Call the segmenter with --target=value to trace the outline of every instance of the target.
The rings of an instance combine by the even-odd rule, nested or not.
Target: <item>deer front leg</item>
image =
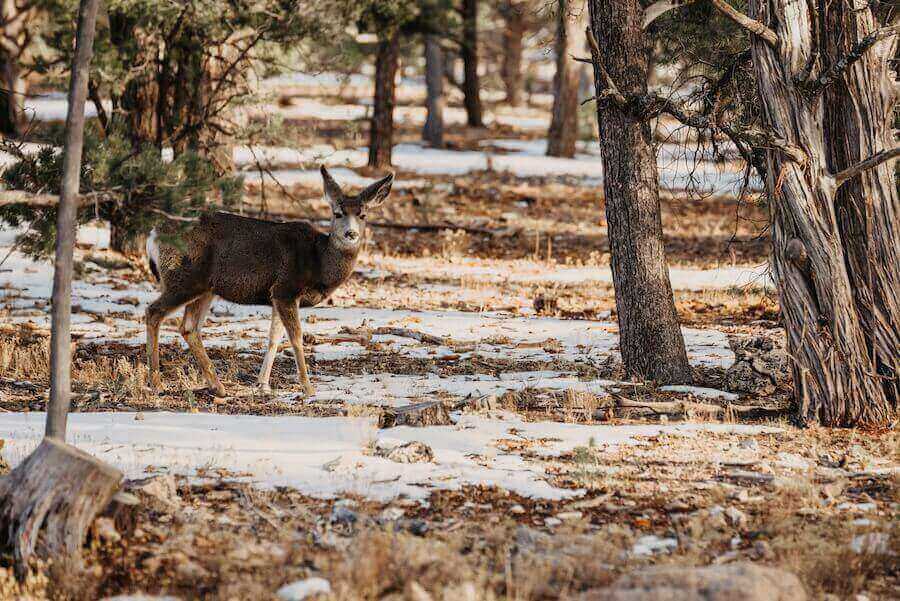
[[[157,391],[162,388],[160,377],[159,356],[159,332],[162,321],[171,313],[179,307],[193,298],[188,295],[182,295],[165,292],[148,307],[145,314],[145,319],[147,332],[146,339],[146,350],[149,372],[150,386]]]
[[[272,311],[267,350],[258,376],[257,383],[262,393],[270,393],[271,389],[269,384],[273,365],[278,349],[279,344],[283,337],[285,328],[281,320],[278,315],[278,312],[273,305]]]
[[[296,303],[292,301],[273,300],[273,307],[277,312],[288,334],[295,356],[298,373],[298,378],[304,389],[305,395],[310,396],[315,395],[315,390],[309,381],[303,349],[302,336],[302,332]]]
[[[214,297],[211,292],[205,294],[185,307],[185,312],[180,331],[188,345],[191,352],[199,364],[206,381],[215,396],[220,397],[226,397],[225,389],[217,376],[215,369],[204,348],[200,336],[200,331]]]

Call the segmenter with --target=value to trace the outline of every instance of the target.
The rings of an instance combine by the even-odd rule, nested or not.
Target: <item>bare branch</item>
[[[900,147],[881,151],[862,161],[838,172],[831,175],[834,179],[835,183],[838,187],[843,183],[867,170],[872,169],[882,164],[900,157]]]
[[[602,94],[610,98],[620,107],[628,104],[625,98],[620,92],[610,76],[603,66],[601,59],[601,52],[597,41],[590,27],[586,27],[585,33],[591,49],[592,61],[600,75],[606,88]]]
[[[713,5],[727,17],[746,30],[763,38],[769,45],[774,47],[778,46],[778,38],[774,31],[758,21],[751,18],[736,10],[724,0],[710,0]]]
[[[817,93],[829,85],[851,66],[861,59],[863,55],[879,41],[886,38],[900,33],[900,25],[894,25],[876,30],[864,37],[820,75],[810,84],[811,91]]]
[[[0,207],[15,204],[23,204],[34,207],[54,207],[58,205],[59,201],[59,196],[50,194],[38,194],[17,190],[4,190],[0,192]]]
[[[773,47],[778,45],[778,38],[775,32],[763,24],[747,16],[734,8],[724,0],[710,0],[714,7],[735,23],[749,32],[762,38]],[[670,10],[694,3],[697,0],[660,0],[650,5],[644,12],[643,28],[647,28],[653,21]]]

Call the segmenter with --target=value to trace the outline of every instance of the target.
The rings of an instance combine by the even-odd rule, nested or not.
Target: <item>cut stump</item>
[[[27,571],[31,557],[77,557],[89,528],[97,514],[105,508],[119,488],[123,478],[120,471],[65,443],[51,438],[44,438],[35,451],[6,476],[0,478],[0,547],[12,548],[18,573],[22,575]]]
[[[445,406],[439,401],[428,401],[399,407],[385,409],[380,416],[378,427],[383,429],[399,426],[408,426],[417,427],[443,425],[452,425],[453,423]]]

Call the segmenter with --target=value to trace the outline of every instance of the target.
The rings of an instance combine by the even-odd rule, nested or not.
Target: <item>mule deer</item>
[[[161,296],[146,309],[147,347],[151,386],[160,389],[158,336],[161,322],[168,315],[184,305],[185,309],[180,331],[215,396],[225,396],[225,391],[201,342],[200,331],[215,296],[243,305],[271,305],[272,313],[267,349],[257,381],[263,391],[268,393],[271,371],[278,347],[286,329],[293,349],[299,380],[308,396],[314,394],[305,363],[298,307],[311,307],[323,301],[352,274],[364,235],[367,210],[380,206],[388,197],[393,181],[393,173],[369,186],[357,195],[346,195],[322,165],[325,194],[333,211],[330,233],[325,234],[306,222],[270,222],[222,212],[205,215],[175,242],[163,231],[153,230],[148,240],[147,251],[151,270],[162,286]]]

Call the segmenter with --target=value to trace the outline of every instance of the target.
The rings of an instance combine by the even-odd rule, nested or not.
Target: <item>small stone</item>
[[[145,419],[145,417],[143,413],[141,412],[137,412],[135,415],[134,420],[137,421],[144,421]]]
[[[748,438],[743,440],[739,443],[739,447],[744,450],[757,451],[759,450],[759,444],[757,440],[752,438]]]
[[[176,563],[176,573],[181,579],[194,581],[203,579],[209,576],[209,572],[202,566],[198,563],[185,557],[183,560]]]
[[[318,595],[327,595],[331,593],[331,589],[330,582],[323,578],[317,577],[313,577],[290,583],[279,588],[276,594],[283,601],[300,601],[311,598]]]
[[[336,504],[333,508],[330,518],[330,522],[333,524],[346,525],[351,525],[357,523],[358,517],[356,513],[347,507]]]
[[[146,501],[149,506],[156,511],[167,512],[171,511],[176,508],[181,504],[181,500],[178,494],[174,476],[166,474],[151,477],[131,483],[130,490]]]
[[[412,441],[397,446],[385,451],[379,450],[377,454],[397,463],[411,464],[412,463],[428,463],[434,461],[434,455],[432,449],[427,444],[416,441]]]
[[[116,529],[113,519],[108,517],[98,517],[94,523],[94,529],[98,537],[102,540],[109,543],[115,543],[121,540],[121,536]]]
[[[771,546],[767,541],[763,540],[757,540],[753,546],[753,552],[754,556],[758,559],[771,559],[774,555]]]
[[[403,508],[391,506],[386,508],[381,512],[380,517],[383,521],[391,522],[396,521],[403,518],[405,514]]]
[[[554,527],[558,526],[562,524],[562,520],[555,517],[547,517],[549,518],[545,518],[544,522],[546,526],[550,527]]]
[[[509,508],[509,512],[513,514],[518,514],[516,515],[524,514],[526,511],[524,507],[519,504],[515,504]]]
[[[725,510],[725,515],[729,523],[736,528],[743,528],[746,526],[748,519],[746,514],[740,510],[734,507],[730,507]]]
[[[557,519],[564,521],[572,521],[579,520],[583,517],[583,513],[579,511],[571,511],[567,512],[561,512],[555,515]]]
[[[428,524],[425,520],[419,519],[411,519],[406,524],[406,529],[412,534],[416,536],[424,536],[429,530]]]

